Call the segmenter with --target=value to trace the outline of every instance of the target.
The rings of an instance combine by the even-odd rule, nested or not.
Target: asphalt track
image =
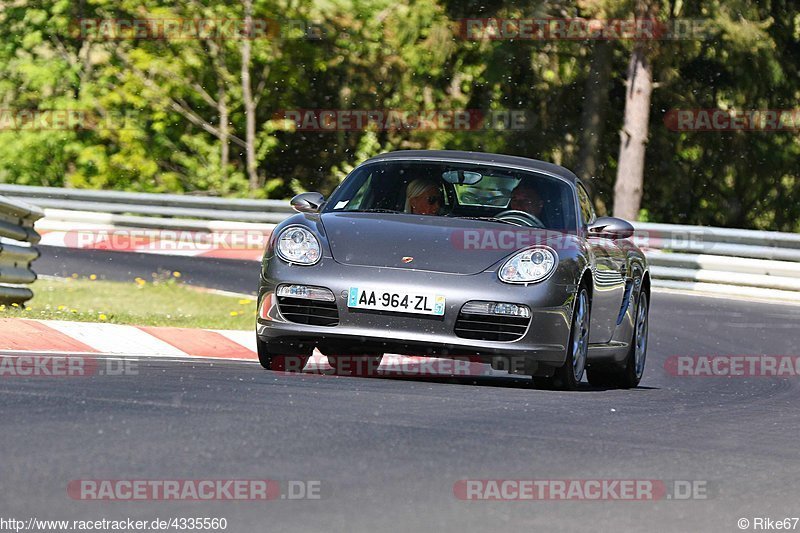
[[[585,388],[571,393],[534,390],[524,379],[481,378],[443,379],[354,378],[270,373],[251,363],[141,360],[138,375],[71,378],[0,378],[0,517],[66,519],[203,517],[227,517],[229,531],[715,531],[740,531],[737,520],[760,518],[800,517],[799,378],[672,377],[664,364],[673,355],[745,354],[798,355],[800,307],[660,293],[653,295],[648,365],[640,388],[627,391]],[[70,480],[87,479],[231,479],[320,480],[321,500],[250,502],[104,502],[72,500],[65,490]],[[454,496],[453,484],[462,479],[641,479],[698,481],[707,487],[707,499],[643,501],[461,501]],[[143,276],[160,267],[181,271],[183,280],[227,290],[253,292],[257,265],[239,262],[46,249],[36,268],[41,274],[97,274],[112,280]]]

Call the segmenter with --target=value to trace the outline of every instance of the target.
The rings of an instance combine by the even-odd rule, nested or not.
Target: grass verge
[[[254,300],[219,294],[188,286],[173,278],[151,282],[138,278],[132,282],[117,282],[86,279],[49,279],[37,280],[32,286],[35,297],[24,306],[0,306],[0,317],[15,317],[36,319],[96,322],[135,325],[247,330],[254,328],[256,309],[256,304]]]

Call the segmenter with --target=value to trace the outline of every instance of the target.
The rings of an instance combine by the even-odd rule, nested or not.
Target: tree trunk
[[[227,95],[223,85],[221,84],[218,91],[219,130],[220,134],[221,154],[220,167],[222,180],[227,179],[228,168],[230,156],[229,135],[229,111],[227,101]]]
[[[600,145],[605,129],[606,113],[608,101],[608,83],[611,69],[612,47],[608,41],[597,41],[593,47],[589,74],[587,78],[584,92],[585,98],[581,116],[581,129],[579,133],[579,151],[575,171],[592,194],[594,188],[593,179],[597,176]]]
[[[251,43],[249,38],[245,36],[242,40],[241,54],[242,58],[241,76],[243,103],[246,121],[245,144],[246,167],[250,189],[255,190],[261,186],[257,171],[257,165],[255,151],[255,123],[256,119],[255,112],[255,105],[252,92],[250,71],[251,65]],[[253,4],[252,0],[244,0],[245,14],[245,28],[252,29],[252,18]]]
[[[616,181],[614,193],[614,216],[631,220],[638,219],[643,189],[643,177],[646,145],[648,137],[649,114],[652,89],[652,69],[647,56],[648,41],[639,40],[634,46],[627,73],[625,110],[623,127],[620,133],[621,140]],[[650,13],[646,2],[642,2],[645,6],[644,13]]]

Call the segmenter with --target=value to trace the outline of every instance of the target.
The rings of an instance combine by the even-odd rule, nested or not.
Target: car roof
[[[363,163],[394,160],[452,161],[462,161],[512,166],[527,170],[547,172],[558,176],[573,184],[581,181],[570,170],[555,164],[523,157],[499,154],[467,151],[445,150],[401,150],[384,153],[373,157]]]

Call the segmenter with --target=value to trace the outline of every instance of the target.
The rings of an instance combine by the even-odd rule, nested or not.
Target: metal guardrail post
[[[29,288],[18,285],[33,283],[36,279],[36,275],[31,268],[31,263],[41,254],[35,246],[39,241],[40,237],[33,227],[35,222],[44,216],[44,212],[39,208],[18,200],[0,196],[0,304],[21,304],[33,297],[33,291]],[[8,243],[8,240],[18,241],[19,244]],[[29,246],[21,245],[28,242]]]

